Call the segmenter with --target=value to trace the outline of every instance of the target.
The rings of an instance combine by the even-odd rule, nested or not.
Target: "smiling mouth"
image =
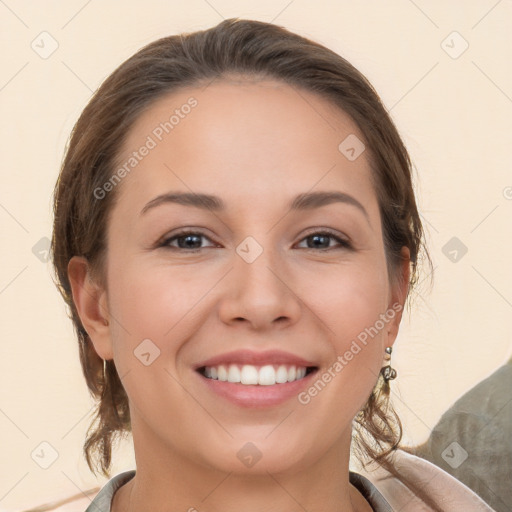
[[[267,386],[297,381],[316,371],[318,367],[309,367],[283,364],[277,365],[263,365],[259,366],[246,364],[242,365],[235,364],[221,365],[212,366],[204,366],[196,370],[203,376],[208,379],[245,385],[252,385]]]

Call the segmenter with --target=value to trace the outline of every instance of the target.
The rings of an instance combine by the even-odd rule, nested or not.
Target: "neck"
[[[272,511],[303,512],[372,512],[371,507],[356,489],[349,482],[349,461],[350,437],[341,440],[319,459],[300,466],[300,462],[286,470],[277,471],[259,464],[244,472],[220,470],[185,456],[176,450],[164,449],[142,430],[133,428],[133,433],[136,450],[137,471],[136,476],[116,492],[112,505],[112,512],[137,512],[143,510],[158,512],[173,510],[196,512],[207,510],[211,512],[238,512],[242,509],[248,512]]]

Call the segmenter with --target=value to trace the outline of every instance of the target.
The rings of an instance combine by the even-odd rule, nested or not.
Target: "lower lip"
[[[199,377],[209,388],[213,392],[238,406],[252,408],[261,408],[279,405],[298,395],[305,387],[309,386],[312,379],[317,372],[317,369],[307,375],[302,379],[291,382],[266,386],[260,385],[246,385],[238,383],[234,383],[207,378],[198,373]]]

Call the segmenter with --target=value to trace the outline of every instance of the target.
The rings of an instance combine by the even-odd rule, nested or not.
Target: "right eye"
[[[203,238],[211,241],[206,235],[200,232],[189,230],[185,230],[164,239],[159,245],[159,247],[175,250],[182,250],[190,252],[197,252],[206,247],[201,247],[201,239]],[[177,246],[172,244],[176,241]]]

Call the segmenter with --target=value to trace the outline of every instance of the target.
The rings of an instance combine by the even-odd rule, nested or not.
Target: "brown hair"
[[[52,258],[56,274],[56,283],[69,308],[78,339],[81,364],[89,390],[98,402],[95,417],[89,428],[84,448],[85,457],[92,472],[99,468],[104,475],[109,476],[112,442],[116,436],[129,433],[131,428],[128,400],[113,361],[106,361],[106,370],[81,322],[73,301],[67,271],[68,262],[75,255],[87,257],[94,277],[104,284],[104,258],[107,246],[106,227],[116,196],[114,189],[99,201],[93,193],[113,176],[118,155],[129,130],[140,114],[159,98],[178,89],[208,82],[231,74],[275,79],[322,96],[347,113],[360,128],[369,154],[373,181],[379,204],[390,281],[398,277],[402,246],[409,247],[411,258],[410,288],[416,283],[418,256],[423,248],[429,264],[430,259],[423,243],[423,230],[413,191],[410,159],[398,132],[375,90],[364,76],[341,56],[319,44],[272,24],[251,20],[229,19],[207,30],[162,38],[144,47],[118,67],[104,82],[89,102],[74,127],[54,192],[54,226],[52,242]],[[364,408],[354,420],[360,455],[382,462],[398,446],[402,433],[400,421],[389,403],[389,385],[381,375]]]

